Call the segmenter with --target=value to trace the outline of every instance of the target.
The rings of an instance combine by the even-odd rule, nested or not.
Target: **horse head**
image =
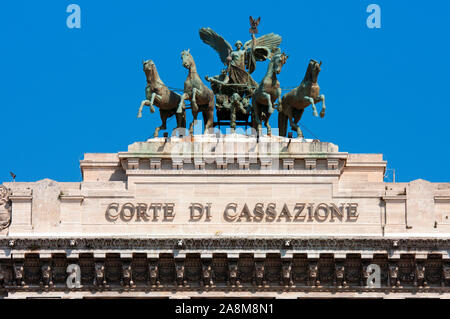
[[[183,67],[190,69],[194,62],[192,55],[190,53],[190,49],[189,49],[181,52],[181,56],[182,62]]]
[[[151,60],[146,60],[148,61],[143,61],[143,69],[146,75],[148,80],[154,79],[157,74],[156,69],[155,63]]]
[[[310,81],[314,83],[316,83],[318,78],[319,72],[320,74],[322,62],[320,62],[320,63],[312,59],[311,59],[308,66],[305,77],[305,79]]]
[[[286,62],[289,56],[284,53],[280,54],[276,54],[271,60],[273,71],[274,73],[279,74],[280,74],[282,67]]]

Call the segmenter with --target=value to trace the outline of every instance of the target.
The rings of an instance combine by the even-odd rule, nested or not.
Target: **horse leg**
[[[193,111],[198,112],[198,106],[196,100],[196,96],[198,91],[199,93],[199,90],[195,88],[193,88],[192,93],[191,103],[192,109]]]
[[[155,129],[154,136],[155,138],[158,137],[159,133],[160,130],[164,130],[166,129],[166,125],[168,114],[168,113],[161,110],[160,111],[160,115],[162,123],[160,127],[158,127]]]
[[[194,111],[194,109],[192,109],[193,119],[190,125],[189,130],[190,135],[193,135],[193,130],[195,121],[197,121],[198,111]]]
[[[325,102],[325,97],[322,93],[322,96],[321,94],[319,98],[322,102],[322,108],[320,113],[320,117],[323,118],[324,118],[325,114],[326,107]]]
[[[271,126],[269,125],[269,121],[271,114],[272,113],[268,113],[265,120],[265,125],[267,129],[267,133],[270,137],[271,133]]]
[[[153,105],[154,103],[155,98],[157,98],[161,100],[162,98],[161,96],[156,94],[157,93],[152,93],[150,100],[146,100],[142,101],[141,105],[139,109],[137,117],[140,118],[142,117],[142,110],[144,105],[146,105],[150,107],[150,112],[153,113],[155,112],[155,109]]]
[[[186,113],[182,113],[181,116],[182,119],[181,124],[182,122],[181,127],[186,128]]]
[[[282,96],[281,98],[282,92],[281,88],[278,88],[277,91],[278,106],[275,107],[275,109],[277,109],[280,113],[280,110],[282,110],[281,104],[282,102]]]
[[[176,113],[180,114],[182,113],[185,99],[188,99],[189,95],[187,93],[183,93],[181,96],[180,103],[179,101],[178,107]]]
[[[263,96],[266,98],[267,102],[268,109],[268,113],[271,114],[275,111],[274,110],[272,103],[270,94],[269,94],[265,92],[264,91]]]
[[[177,128],[180,128],[182,125],[183,114],[176,114],[178,113],[175,114],[177,125],[176,129]]]
[[[261,126],[260,113],[260,109],[259,105],[255,100],[255,98],[253,98],[252,101],[252,106],[253,110],[252,112],[252,116],[254,116],[254,120],[256,125],[255,129],[259,132],[257,133],[261,133]]]
[[[152,93],[152,95],[150,101],[150,112],[153,113],[155,112],[154,103],[155,98],[158,98],[161,102],[162,96],[155,94],[157,93]]]
[[[313,115],[316,117],[318,117],[318,114],[317,109],[314,103],[314,99],[310,97],[306,96],[305,95],[304,99],[309,102],[310,102],[313,109]]]
[[[141,118],[142,116],[142,110],[144,105],[150,106],[148,105],[150,105],[150,101],[148,100],[144,100],[141,102],[140,109],[139,107],[137,118]]]
[[[287,132],[287,116],[285,112],[286,111],[283,111],[282,105],[284,101],[283,100],[279,103],[278,110],[278,120],[279,136],[281,136],[285,137]]]
[[[192,91],[192,96],[191,101],[192,103],[196,103],[196,96],[197,92],[198,92],[200,91],[196,88],[193,88]]]
[[[299,138],[303,137],[302,131],[301,130],[295,119],[294,121],[293,111],[294,110],[290,107],[286,109],[286,114],[288,118],[289,122],[290,125],[292,130],[296,131]]]
[[[214,122],[214,98],[213,98],[209,105],[207,111],[206,109],[205,113],[207,117],[206,122],[206,129],[213,128]]]
[[[209,129],[213,127],[213,126],[210,120],[210,113],[209,109],[207,110],[200,111],[202,112],[203,120],[205,124],[205,134],[208,134]]]
[[[303,134],[301,130],[299,125],[298,124],[301,118],[304,111],[304,109],[300,109],[302,110],[298,110],[298,111],[293,117],[292,114],[292,109],[291,112],[291,117],[292,115],[294,125],[295,125],[298,136],[298,138],[303,138]],[[292,125],[291,123],[291,127],[293,127]]]

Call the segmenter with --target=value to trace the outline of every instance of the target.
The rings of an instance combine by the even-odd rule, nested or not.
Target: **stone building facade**
[[[450,183],[432,183],[422,180],[405,183],[384,183],[386,164],[381,154],[347,154],[331,143],[276,137],[253,137],[233,134],[224,136],[206,135],[191,137],[156,138],[130,145],[128,151],[112,154],[86,154],[81,164],[82,182],[61,183],[49,180],[26,183],[5,183],[0,186],[0,298],[46,297],[69,298],[114,297],[175,298],[230,297],[307,298],[327,297],[406,298],[418,297],[448,298],[450,294]]]

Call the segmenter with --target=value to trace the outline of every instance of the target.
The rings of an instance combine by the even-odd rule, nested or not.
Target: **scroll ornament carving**
[[[2,185],[0,185],[0,230],[2,230],[8,228],[10,224],[11,220],[11,206],[9,198],[11,194],[11,192],[9,189]]]

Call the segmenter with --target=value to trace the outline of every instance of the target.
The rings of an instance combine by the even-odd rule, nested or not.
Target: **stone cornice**
[[[14,203],[15,202],[28,202],[32,200],[32,195],[12,195],[8,198]]]
[[[436,202],[450,203],[450,196],[435,196],[434,198]]]
[[[219,176],[228,175],[234,175],[238,172],[240,176],[246,176],[250,175],[261,176],[273,175],[288,176],[310,176],[314,175],[321,176],[339,176],[341,171],[337,169],[323,170],[293,170],[283,169],[273,170],[269,168],[268,169],[258,170],[241,169],[237,170],[213,170],[197,169],[178,171],[180,170],[126,170],[127,176],[166,175],[181,175],[186,176],[205,175],[210,176],[221,175]]]
[[[81,195],[60,195],[59,198],[61,201],[62,202],[73,202],[82,203],[85,197]]]

